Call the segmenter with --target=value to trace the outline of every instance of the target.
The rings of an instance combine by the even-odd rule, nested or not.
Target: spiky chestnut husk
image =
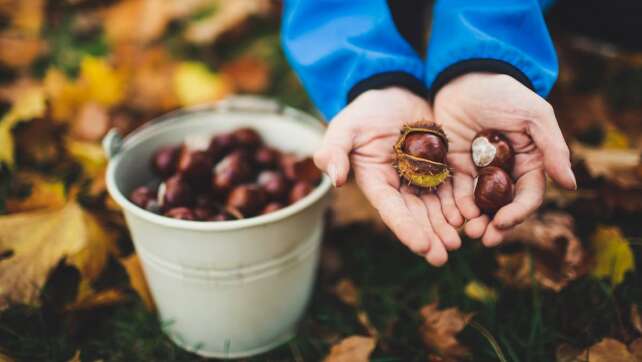
[[[394,146],[394,166],[400,176],[410,184],[418,187],[422,189],[434,190],[451,175],[450,169],[444,161],[443,156],[448,152],[448,140],[443,130],[439,125],[429,122],[416,122],[418,123],[404,125],[400,132],[400,136]],[[434,136],[439,140],[439,145],[445,149],[436,151],[434,156],[442,159],[437,160],[432,157],[421,157],[405,152],[405,143],[407,136],[414,133],[423,133]]]

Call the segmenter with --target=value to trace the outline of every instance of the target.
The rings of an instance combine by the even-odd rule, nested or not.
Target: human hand
[[[315,155],[314,159],[317,166],[329,175],[335,186],[339,187],[347,181],[350,168],[352,166],[356,181],[370,202],[378,211],[383,221],[407,247],[416,253],[425,256],[428,262],[437,266],[444,264],[447,260],[447,250],[457,249],[461,244],[460,236],[452,225],[463,225],[463,219],[456,207],[452,194],[452,187],[448,181],[439,187],[438,194],[429,193],[419,196],[415,195],[409,188],[401,185],[399,177],[393,166],[393,146],[399,136],[402,126],[406,123],[422,120],[432,120],[432,113],[427,101],[402,88],[388,88],[380,90],[370,90],[360,95],[333,119],[328,128],[321,148]]]
[[[482,238],[483,245],[494,246],[501,242],[506,231],[521,222],[542,204],[545,188],[545,171],[555,182],[568,189],[576,189],[576,181],[571,168],[569,150],[557,122],[552,106],[538,95],[508,75],[485,73],[469,73],[451,81],[438,91],[434,101],[434,113],[436,121],[442,124],[450,140],[448,162],[454,171],[453,184],[455,202],[462,215],[468,220],[464,229],[470,238]],[[471,157],[471,144],[474,136],[482,129],[496,129],[504,133],[510,140],[515,152],[515,164],[512,176],[516,181],[514,201],[498,210],[491,222],[488,216],[481,214],[474,201],[474,179],[477,173]]]

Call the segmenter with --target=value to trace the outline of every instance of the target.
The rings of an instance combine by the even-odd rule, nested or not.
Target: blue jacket
[[[525,0],[437,0],[433,10],[432,28],[426,58],[422,59],[397,31],[386,0],[285,0],[282,26],[282,42],[289,61],[299,76],[312,99],[325,117],[329,120],[350,101],[365,90],[390,86],[403,86],[419,94],[425,94],[426,88],[434,93],[449,80],[466,72],[481,71],[509,74],[541,95],[546,96],[556,80],[558,70],[556,54],[542,14],[542,3],[551,1]]]

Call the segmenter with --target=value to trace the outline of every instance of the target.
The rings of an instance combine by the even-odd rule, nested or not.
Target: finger
[[[571,168],[570,157],[570,152],[560,129],[552,107],[544,100],[536,119],[528,124],[528,130],[530,135],[544,156],[544,160],[545,170],[551,178],[563,187],[572,190],[578,189],[574,174]]]
[[[447,262],[448,256],[442,241],[434,231],[428,218],[428,213],[425,204],[416,195],[409,193],[402,192],[403,197],[410,211],[418,225],[422,227],[429,241],[430,247],[427,251],[423,253],[427,261],[434,266],[441,266]]]
[[[434,230],[443,243],[447,250],[457,250],[461,245],[461,239],[454,227],[447,222],[444,216],[440,202],[436,195],[430,194],[422,195],[422,199],[428,212],[428,217],[433,230]]]
[[[546,184],[545,176],[541,169],[535,169],[526,173],[519,178],[516,183],[515,196],[514,200],[509,204],[501,208],[496,214],[492,222],[496,228],[503,230],[508,229],[522,222],[531,214],[537,210],[543,201]]]
[[[415,220],[398,190],[386,183],[382,177],[379,177],[375,174],[369,174],[368,177],[361,177],[357,174],[357,182],[368,199],[373,206],[379,213],[383,221],[399,239],[401,242],[414,252],[423,255],[431,249],[430,241],[423,228],[417,228]]]
[[[347,181],[350,168],[349,155],[353,146],[353,129],[344,126],[340,121],[329,126],[324,137],[321,147],[314,155],[314,161],[318,168],[325,172],[329,177],[332,183],[336,187],[340,187]]]
[[[474,178],[468,175],[461,173],[455,173],[453,177],[453,193],[457,207],[462,215],[467,219],[472,219],[480,215],[480,211],[474,201]]]
[[[500,230],[495,227],[493,223],[489,223],[486,229],[482,238],[482,244],[488,247],[493,247],[499,245],[503,241],[506,230]]]
[[[485,232],[488,225],[490,221],[489,217],[486,215],[482,215],[470,220],[465,224],[464,231],[467,236],[472,239],[478,239],[482,237]]]
[[[453,227],[457,228],[461,226],[464,221],[463,217],[460,212],[455,203],[452,183],[450,180],[445,182],[438,188],[437,192],[441,205],[443,213],[448,221]]]

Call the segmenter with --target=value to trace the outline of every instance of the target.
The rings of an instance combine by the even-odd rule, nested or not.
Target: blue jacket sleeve
[[[285,0],[281,34],[283,47],[290,63],[299,76],[312,99],[325,117],[329,120],[344,107],[350,100],[364,90],[394,85],[404,86],[417,93],[425,92],[424,79],[424,63],[397,31],[385,0]]]
[[[464,73],[474,71],[487,71],[509,74],[544,97],[549,93],[557,77],[558,67],[556,54],[543,17],[541,3],[535,0],[437,0],[433,12],[433,24],[426,65],[426,82],[434,95],[438,89],[450,80]]]

